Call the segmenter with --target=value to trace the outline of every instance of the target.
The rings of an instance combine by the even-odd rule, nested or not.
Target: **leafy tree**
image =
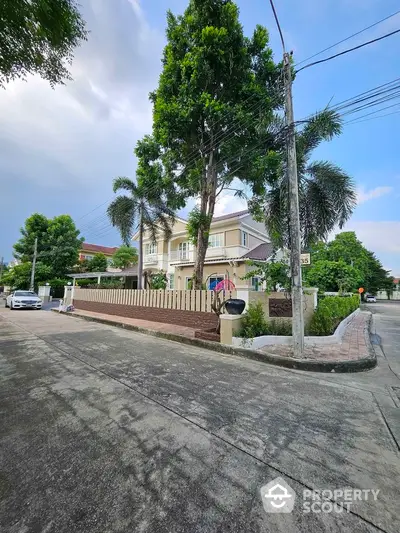
[[[153,241],[157,242],[158,235],[161,228],[166,239],[169,240],[172,233],[172,227],[174,220],[174,212],[170,209],[162,196],[155,194],[154,190],[143,185],[137,185],[127,177],[119,177],[114,179],[113,185],[113,189],[115,193],[120,190],[126,191],[130,195],[121,195],[112,201],[107,210],[108,215],[113,226],[119,229],[123,242],[128,245],[132,236],[135,231],[139,231],[139,253],[138,276],[138,289],[142,289],[143,265],[143,236],[146,229],[149,233]]]
[[[193,279],[195,288],[200,289],[203,281],[203,267],[208,244],[208,236],[216,202],[222,190],[230,188],[235,177],[247,182],[257,191],[266,179],[273,179],[278,160],[274,147],[282,143],[283,134],[278,133],[274,119],[274,111],[280,108],[283,102],[281,67],[273,62],[267,29],[257,26],[251,38],[244,37],[237,6],[232,0],[191,0],[183,16],[167,15],[167,44],[164,51],[162,72],[158,88],[151,96],[154,107],[153,136],[138,144],[137,155],[145,152],[156,160],[151,169],[153,173],[140,179],[167,192],[167,197],[179,195],[173,206],[190,197],[196,197],[199,202],[193,234],[197,250]],[[243,186],[234,192],[243,196]]]
[[[69,215],[63,215],[57,216],[52,219],[48,219],[43,215],[36,213],[26,219],[24,228],[21,228],[21,237],[14,245],[14,256],[23,263],[32,261],[34,250],[34,243],[36,236],[38,240],[38,253],[37,260],[51,269],[50,277],[62,277],[71,270],[78,262],[78,253],[84,239],[78,237],[79,233],[72,219]]]
[[[30,286],[30,282],[32,267],[32,262],[24,262],[9,269],[9,271],[3,276],[2,281],[3,285],[8,285],[12,287],[12,289],[24,289],[28,290]],[[38,261],[35,268],[35,288],[42,283],[46,282],[50,277],[52,272],[50,267]]]
[[[160,289],[165,290],[167,286],[168,282],[168,280],[165,272],[161,270],[160,272],[157,272],[150,275],[149,280],[149,285],[150,289]]]
[[[138,255],[137,248],[127,245],[123,245],[115,252],[112,258],[112,263],[115,268],[119,268],[124,269],[129,267],[138,263]]]
[[[29,74],[38,74],[53,86],[71,78],[66,65],[72,61],[74,48],[87,38],[87,32],[75,0],[2,0],[0,7],[0,88],[8,82],[16,78],[25,78]]]
[[[381,263],[371,251],[367,250],[357,238],[355,232],[341,232],[330,243],[316,243],[315,248],[311,247],[311,266],[303,269],[306,283],[330,291],[340,291],[340,281],[347,278],[355,282],[351,286],[351,290],[355,290],[362,286],[366,293],[375,293],[381,289],[385,290],[390,282],[389,273],[383,268]],[[324,281],[326,275],[330,283]],[[349,267],[354,269],[350,272]]]
[[[297,134],[296,143],[298,174],[300,219],[302,242],[304,247],[308,247],[320,239],[326,239],[336,226],[342,228],[344,224],[350,217],[356,205],[356,195],[354,182],[341,168],[327,161],[318,161],[310,162],[311,153],[324,141],[330,140],[341,132],[341,121],[337,114],[331,111],[325,111],[316,115],[309,121],[301,132]],[[286,153],[284,147],[281,153],[280,177],[273,186],[266,191],[265,195],[254,196],[250,205],[257,217],[265,219],[269,234],[277,246],[287,246],[290,250],[288,175],[286,171]]]
[[[289,271],[289,267],[287,263],[283,261],[273,261],[269,262],[250,260],[246,263],[250,266],[255,267],[250,271],[241,279],[250,279],[256,276],[260,278],[261,283],[265,283],[266,292],[277,291],[279,286],[289,290],[290,284]]]
[[[96,253],[89,261],[89,271],[92,272],[106,272],[107,270],[108,264],[106,256],[102,253]]]
[[[342,260],[336,261],[320,260],[312,263],[311,267],[303,269],[305,282],[308,286],[317,287],[322,291],[327,292],[353,292],[357,290],[361,283],[362,275],[359,270]]]
[[[86,259],[80,259],[77,264],[73,267],[72,271],[75,273],[85,273],[90,271],[90,260]]]

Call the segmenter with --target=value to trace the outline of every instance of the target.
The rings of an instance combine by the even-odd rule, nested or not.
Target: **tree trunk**
[[[142,206],[140,206],[139,221],[139,250],[138,273],[138,280],[137,287],[138,289],[142,289],[143,277],[143,225]]]
[[[209,162],[207,167],[205,183],[202,185],[200,211],[202,218],[198,231],[195,267],[194,265],[193,281],[192,285],[194,289],[198,290],[202,289],[204,264],[206,254],[208,247],[210,226],[214,213],[217,185],[217,176],[216,165],[214,155],[214,151],[212,150],[209,157]]]

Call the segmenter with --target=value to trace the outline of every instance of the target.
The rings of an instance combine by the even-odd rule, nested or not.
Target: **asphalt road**
[[[400,306],[378,304],[374,309],[376,336],[388,353],[381,353],[377,370],[351,376],[308,374],[279,368],[52,313],[0,310],[0,531],[9,533],[134,532],[247,532],[331,532],[365,533],[381,531],[400,532],[400,463],[396,429],[400,413],[394,397],[399,380],[392,366],[400,355],[398,332],[400,325]],[[349,512],[327,500],[324,512],[303,513],[303,490],[338,490],[345,489],[379,489],[378,497],[350,503]],[[259,488],[280,476],[297,493],[293,513],[265,513]]]

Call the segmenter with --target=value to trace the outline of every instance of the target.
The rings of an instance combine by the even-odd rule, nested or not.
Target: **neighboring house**
[[[247,259],[267,260],[272,256],[273,248],[271,243],[267,236],[264,224],[256,222],[247,210],[213,218],[211,225],[208,248],[204,268],[204,280],[207,284],[207,289],[213,289],[218,282],[224,279],[229,279],[238,287],[245,287],[252,286],[255,290],[259,290],[259,279],[246,280],[241,279],[251,268],[246,263]],[[153,242],[147,231],[144,236],[143,265],[144,271],[151,272],[166,270],[170,289],[189,289],[195,260],[195,246],[189,242],[187,234],[187,222],[181,218],[177,218],[173,228],[173,232],[170,241],[165,240],[160,229],[157,242]],[[138,241],[138,232],[131,238]]]
[[[118,247],[109,247],[83,242],[81,248],[79,251],[79,260],[89,260],[93,258],[96,254],[101,253],[105,255],[107,259],[109,265],[111,264],[113,255],[118,249]]]

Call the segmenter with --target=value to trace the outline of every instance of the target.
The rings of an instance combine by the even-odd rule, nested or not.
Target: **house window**
[[[248,233],[243,231],[241,231],[241,242],[242,246],[247,247],[248,247],[249,238],[248,237]]]
[[[175,280],[174,277],[174,273],[170,273],[172,274],[169,274],[169,289],[174,289]]]
[[[93,259],[93,255],[81,255],[81,259],[84,260],[89,260]]]
[[[225,276],[223,275],[214,275],[208,278],[208,289],[213,291],[217,284],[225,279]]]
[[[152,255],[157,253],[157,244],[154,242],[145,245],[145,255]]]
[[[257,291],[261,290],[260,289],[260,287],[261,281],[260,283],[260,278],[256,276],[251,278],[252,290]]]
[[[179,255],[179,259],[182,260],[187,260],[188,258],[188,243],[186,242],[182,242],[178,244]]]
[[[219,247],[223,247],[224,243],[224,234],[222,233],[216,233],[218,234],[213,234],[209,235],[209,247],[212,248]]]

